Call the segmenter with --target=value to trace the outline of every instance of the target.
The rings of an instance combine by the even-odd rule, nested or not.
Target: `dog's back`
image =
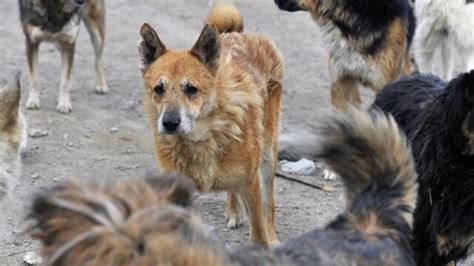
[[[19,105],[21,93],[19,74],[18,73],[14,80],[7,84],[4,88],[0,90],[0,199],[4,198],[12,188],[20,174],[20,151],[26,144],[26,125],[23,117],[19,111]]]

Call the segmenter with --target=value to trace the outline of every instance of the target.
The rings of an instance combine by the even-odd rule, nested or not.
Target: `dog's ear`
[[[0,114],[1,120],[7,123],[12,122],[12,120],[17,118],[19,110],[20,98],[21,98],[20,71],[15,76],[13,80],[8,83],[4,88],[0,90]]]
[[[142,70],[157,59],[157,58],[165,53],[166,49],[165,45],[161,41],[156,32],[149,24],[145,23],[140,29],[140,34],[142,39],[139,43],[138,48],[141,59],[142,66],[141,67]]]
[[[184,207],[189,206],[192,204],[193,195],[195,191],[195,187],[193,183],[189,178],[177,173],[171,172],[173,173],[167,173],[163,175],[158,177],[148,174],[147,181],[158,193],[165,194],[169,200],[171,202]]]
[[[202,31],[200,35],[198,40],[194,46],[191,51],[192,54],[198,57],[201,62],[209,68],[212,72],[216,71],[218,67],[218,63],[220,52],[220,39],[219,34],[217,30],[213,25],[207,24]]]

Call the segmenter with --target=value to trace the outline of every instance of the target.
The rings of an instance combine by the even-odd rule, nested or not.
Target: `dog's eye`
[[[162,83],[158,84],[154,89],[155,93],[159,96],[162,96],[163,95],[165,91],[164,86]]]
[[[198,90],[195,86],[189,85],[187,85],[184,90],[185,94],[189,96],[189,97],[193,96],[197,94]]]

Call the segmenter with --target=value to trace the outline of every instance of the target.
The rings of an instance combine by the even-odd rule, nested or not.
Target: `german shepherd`
[[[20,175],[21,168],[20,150],[25,147],[27,138],[26,128],[27,126],[24,118],[19,109],[21,95],[20,74],[18,73],[13,80],[0,90],[0,200],[6,197],[9,191],[11,191]]]
[[[419,177],[419,201],[415,212],[414,235],[414,241],[413,245],[418,265],[428,266],[446,265],[452,261],[459,261],[466,258],[474,247],[474,93],[474,70],[469,73],[464,73],[448,83],[434,76],[424,75],[418,75],[407,77],[387,86],[377,97],[374,106],[392,114],[407,135],[411,143]]]
[[[70,99],[70,80],[73,64],[75,49],[75,44],[79,29],[81,20],[83,20],[89,32],[94,49],[96,58],[95,63],[97,79],[96,92],[102,94],[108,92],[108,87],[106,82],[102,55],[103,51],[105,34],[105,7],[104,0],[19,0],[20,11],[20,15],[24,33],[26,37],[26,52],[28,64],[28,71],[30,83],[30,90],[28,99],[26,105],[28,109],[36,109],[40,108],[40,96],[38,80],[38,53],[41,42],[52,42],[56,43],[61,53],[62,70],[57,109],[60,113],[70,113],[72,110]]]
[[[244,21],[236,7],[228,3],[218,2],[210,12],[206,24],[193,48],[189,50],[181,51],[166,48],[151,25],[144,24],[140,31],[142,38],[139,45],[145,89],[145,109],[148,114],[155,141],[158,166],[161,171],[178,171],[192,178],[201,192],[226,190],[228,194],[226,213],[228,218],[227,226],[231,229],[240,225],[241,199],[249,215],[251,241],[265,245],[277,243],[274,216],[273,184],[277,160],[279,126],[283,71],[282,57],[273,42],[259,35],[242,33]]]
[[[371,88],[376,94],[387,84],[398,79],[403,74],[411,73],[411,58],[409,50],[413,37],[416,24],[412,6],[408,0],[368,0],[364,1],[348,0],[274,0],[279,8],[290,12],[303,10],[309,12],[321,27],[328,46],[330,50],[329,59],[329,70],[332,81],[331,86],[331,103],[337,108],[346,108],[349,104],[360,108],[361,102],[358,85],[362,85]]]
[[[110,186],[102,187],[94,185],[63,184],[42,193],[34,201],[31,216],[35,222],[29,233],[42,242],[42,253],[50,265],[182,265],[302,265],[414,265],[410,243],[413,218],[412,211],[416,204],[416,192],[417,188],[415,167],[408,144],[393,119],[377,112],[371,116],[355,110],[351,115],[337,117],[325,126],[324,141],[318,153],[344,180],[348,204],[348,208],[324,229],[310,232],[286,242],[280,246],[270,249],[259,246],[248,246],[229,249],[222,245],[197,216],[188,209],[192,198],[192,183],[187,179],[177,175],[160,177],[146,181],[122,181]]]

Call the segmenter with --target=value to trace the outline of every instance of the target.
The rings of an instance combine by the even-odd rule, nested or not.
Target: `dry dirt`
[[[73,113],[69,115],[58,114],[55,110],[60,76],[59,53],[52,44],[42,44],[40,55],[40,77],[42,92],[42,109],[36,111],[24,110],[30,130],[43,130],[49,135],[39,138],[29,139],[28,147],[23,156],[23,173],[11,198],[6,201],[0,213],[0,265],[18,265],[27,251],[37,251],[37,243],[20,234],[25,225],[27,209],[35,193],[70,178],[95,180],[103,182],[143,176],[147,171],[155,169],[154,152],[150,132],[145,119],[142,104],[143,91],[136,48],[139,27],[144,22],[149,22],[156,27],[163,41],[170,47],[183,48],[191,47],[200,32],[204,18],[210,5],[209,0],[109,0],[107,4],[107,31],[105,55],[106,70],[110,91],[108,95],[98,95],[93,92],[95,77],[93,66],[93,53],[87,32],[83,26],[77,43],[74,76],[71,91]],[[279,11],[272,0],[235,0],[236,4],[244,15],[246,32],[260,32],[274,40],[285,56],[285,91],[283,101],[282,133],[297,132],[309,125],[316,128],[321,118],[330,112],[327,64],[327,53],[317,26],[306,13],[291,14]],[[280,239],[284,240],[324,225],[344,209],[342,187],[340,181],[323,181],[320,172],[312,178],[314,182],[331,186],[335,189],[331,194],[278,178],[275,185],[277,227]],[[5,84],[18,69],[26,72],[24,40],[19,21],[18,2],[14,0],[2,0],[0,4],[0,84]],[[225,201],[224,193],[198,195],[195,206],[197,210],[224,242],[230,245],[241,245],[248,241],[248,224],[237,230],[225,229],[224,207]],[[27,97],[28,84],[24,74],[23,79],[23,107]]]

